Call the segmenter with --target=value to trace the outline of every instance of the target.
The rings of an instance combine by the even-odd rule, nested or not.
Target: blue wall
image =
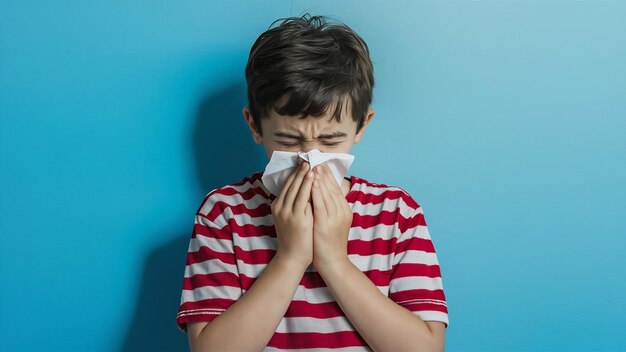
[[[373,181],[404,187],[422,205],[440,259],[449,308],[448,350],[626,350],[626,333],[624,329],[626,278],[626,185],[626,2],[499,2],[281,1],[157,2],[1,1],[0,11],[0,350],[186,350],[188,340],[175,326],[187,247],[195,212],[206,192],[263,168],[267,160],[261,146],[254,144],[240,112],[246,103],[244,69],[250,46],[275,18],[305,13],[330,15],[354,28],[369,44],[375,66],[375,116],[362,142],[351,150],[356,157],[351,173]]]

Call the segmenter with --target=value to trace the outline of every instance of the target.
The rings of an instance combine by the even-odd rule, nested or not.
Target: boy
[[[355,351],[392,351],[443,350],[448,314],[437,258],[420,205],[402,188],[369,182],[356,176],[345,177],[340,186],[325,163],[310,170],[308,162],[303,162],[289,177],[279,195],[271,194],[261,181],[262,171],[208,193],[197,212],[186,264],[181,302],[176,320],[179,328],[187,333],[191,350],[275,351],[328,348]],[[303,152],[318,149],[324,153],[347,153],[361,138],[374,113],[370,107],[374,78],[368,47],[360,37],[345,25],[327,25],[323,17],[305,15],[300,18],[291,17],[261,35],[252,47],[246,69],[249,105],[242,110],[256,144],[263,144],[268,158],[276,151]]]

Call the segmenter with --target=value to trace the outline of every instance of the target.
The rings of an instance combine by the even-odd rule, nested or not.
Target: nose
[[[311,151],[316,149],[320,151],[320,152],[324,152],[323,151],[321,147],[309,147],[311,148],[307,148],[307,150],[303,151],[303,152],[307,153]]]
[[[321,153],[326,153],[327,151],[323,148],[315,147],[311,147],[313,148],[308,148],[308,150],[304,151],[300,151],[296,153],[308,153],[314,150],[316,150],[320,152]],[[305,161],[302,157],[298,157],[298,165],[299,165],[304,161]]]

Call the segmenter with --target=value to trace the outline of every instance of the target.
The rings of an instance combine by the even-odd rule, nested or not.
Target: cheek
[[[336,153],[349,153],[349,152],[351,148],[351,144],[347,142],[345,142],[335,146],[323,146],[319,148],[321,152]]]
[[[270,160],[274,150],[273,148],[270,148],[266,146],[265,149],[268,160]]]
[[[323,153],[341,153],[341,148],[335,147],[322,146],[317,148]]]

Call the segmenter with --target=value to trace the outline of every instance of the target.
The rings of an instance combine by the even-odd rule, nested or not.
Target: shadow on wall
[[[263,147],[254,143],[241,111],[247,100],[245,96],[245,87],[233,84],[206,97],[198,107],[194,128],[191,132],[190,144],[195,160],[199,193],[194,210],[198,209],[205,195],[215,188],[234,183],[255,172],[264,170],[267,160]],[[181,351],[188,350],[187,334],[178,330],[175,320],[180,301],[187,252],[193,226],[193,214],[189,214],[183,219],[168,219],[177,224],[187,224],[175,234],[149,236],[145,238],[161,238],[171,236],[172,240],[153,249],[147,254],[138,295],[136,299],[135,310],[122,349],[124,351]],[[172,229],[171,223],[163,223],[165,229]]]
[[[245,95],[246,86],[232,85],[203,100],[199,108],[197,123],[193,133],[193,145],[197,168],[198,182],[204,195],[214,188],[240,181],[244,177],[258,171],[263,171],[268,160],[262,145],[256,144],[242,114],[242,109],[247,102]]]

